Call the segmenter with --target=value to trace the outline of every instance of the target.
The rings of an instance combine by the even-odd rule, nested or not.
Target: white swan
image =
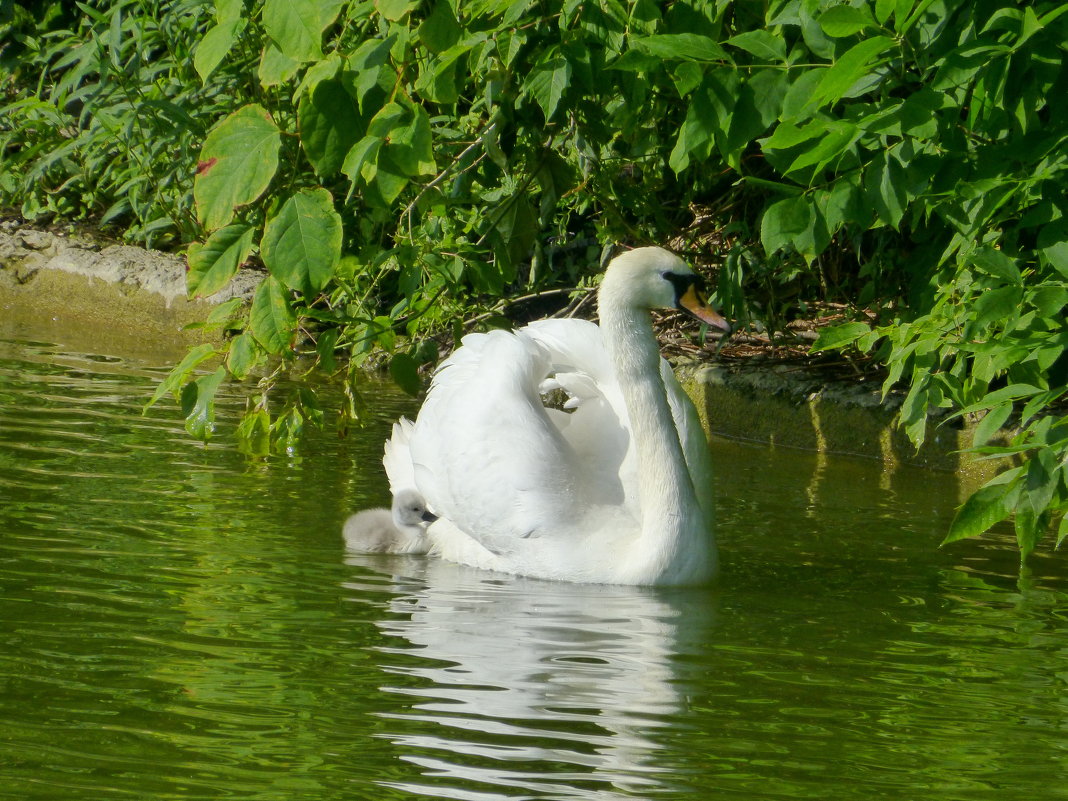
[[[343,526],[343,536],[348,550],[366,553],[423,554],[429,552],[430,544],[425,527],[437,517],[427,510],[424,500],[415,489],[404,489],[394,495],[391,509],[377,508],[365,510],[350,516]]]
[[[703,302],[695,275],[678,257],[661,248],[647,247],[628,252],[611,261],[598,293],[600,325],[578,320],[545,320],[513,332],[498,331],[469,335],[438,370],[415,423],[401,419],[386,447],[384,462],[393,493],[415,488],[440,517],[428,530],[432,555],[481,568],[542,578],[582,582],[643,585],[700,583],[714,575],[717,559],[711,524],[710,463],[705,437],[694,409],[659,352],[648,311],[656,307],[679,307],[708,323],[729,330],[729,325]],[[564,411],[544,407],[541,391],[561,388],[571,397]]]

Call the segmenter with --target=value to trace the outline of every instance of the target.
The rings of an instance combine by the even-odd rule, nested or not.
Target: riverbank
[[[225,289],[206,299],[189,299],[185,292],[185,259],[175,255],[97,240],[83,234],[40,230],[9,221],[0,223],[0,313],[46,321],[59,329],[91,329],[100,348],[136,355],[146,351],[178,359],[190,345],[210,339],[211,334],[190,325],[202,321],[216,304],[234,297],[249,298],[263,275],[242,270]],[[932,426],[925,445],[917,451],[893,421],[901,399],[893,394],[883,400],[878,383],[860,376],[850,379],[829,376],[800,364],[735,361],[728,363],[681,363],[676,371],[696,403],[709,434],[769,445],[876,459],[890,469],[906,464],[959,473],[963,484],[974,489],[994,474],[995,463],[977,461],[959,452],[969,446],[972,432],[964,425]]]

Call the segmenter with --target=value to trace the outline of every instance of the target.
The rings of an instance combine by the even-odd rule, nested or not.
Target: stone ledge
[[[930,423],[924,445],[917,451],[894,418],[903,398],[892,393],[884,402],[879,385],[863,382],[827,382],[813,372],[787,366],[742,368],[729,370],[717,365],[682,365],[676,371],[686,391],[694,400],[706,429],[713,435],[783,447],[876,459],[892,469],[904,464],[957,473],[971,488],[981,486],[1004,466],[995,460],[980,460],[961,451],[971,446],[973,424],[958,419],[941,424]]]
[[[183,347],[212,338],[200,330],[189,330],[184,327],[203,320],[213,306],[234,297],[249,299],[263,276],[243,270],[221,291],[205,299],[189,299],[185,289],[186,260],[179,256],[126,245],[101,243],[85,236],[60,234],[21,226],[15,221],[0,222],[0,310],[7,314],[47,316],[56,324],[85,326],[97,332],[103,343],[152,338],[162,344]]]

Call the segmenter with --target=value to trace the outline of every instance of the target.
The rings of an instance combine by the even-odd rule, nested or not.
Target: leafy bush
[[[718,299],[736,318],[781,326],[804,298],[838,300],[856,309],[858,321],[824,331],[817,349],[859,347],[887,365],[886,387],[908,385],[901,422],[916,443],[923,441],[932,409],[980,416],[976,445],[1023,460],[964,504],[949,538],[976,535],[1013,513],[1024,554],[1059,515],[1059,542],[1066,534],[1068,426],[1058,410],[1065,390],[1063,311],[1068,293],[1068,224],[1063,216],[1067,127],[1058,99],[1068,78],[1061,65],[1068,36],[1068,7],[1056,2],[917,0],[773,0],[767,4],[580,0],[283,0],[135,3],[80,4],[86,15],[23,45],[47,80],[28,91],[21,71],[2,135],[15,164],[0,174],[0,189],[32,208],[74,202],[77,213],[129,213],[133,236],[167,228],[190,240],[190,291],[209,295],[251,259],[269,272],[247,312],[231,303],[214,316],[234,334],[224,351],[194,350],[159,389],[181,397],[195,435],[211,434],[211,396],[226,374],[245,379],[273,358],[304,353],[332,371],[339,351],[354,370],[376,347],[392,353],[391,372],[409,390],[418,385],[417,367],[435,357],[428,336],[462,332],[464,318],[489,319],[499,298],[589,282],[602,242],[683,240],[694,256],[720,261]],[[279,412],[269,406],[270,375],[240,434],[251,452],[291,445],[305,420],[322,416],[306,387]],[[1016,419],[1022,430],[1007,449],[983,444],[998,425]],[[224,363],[210,376],[192,378],[197,365],[221,355]]]

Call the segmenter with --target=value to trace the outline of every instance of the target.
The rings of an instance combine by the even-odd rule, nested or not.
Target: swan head
[[[410,527],[421,527],[436,520],[437,516],[428,510],[425,502],[420,493],[413,489],[402,489],[394,496],[391,509],[393,520],[396,526],[402,529]]]
[[[651,246],[633,249],[613,259],[608,267],[600,289],[602,304],[606,297],[617,303],[639,309],[672,308],[682,310],[696,319],[730,333],[731,325],[707,303],[701,278],[678,256],[660,247]]]

